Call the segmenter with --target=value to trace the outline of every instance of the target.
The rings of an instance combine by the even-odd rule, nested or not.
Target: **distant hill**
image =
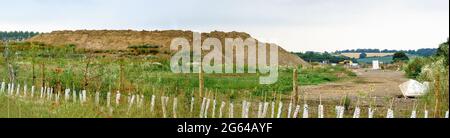
[[[173,38],[183,37],[189,40],[192,40],[193,31],[172,30],[160,31],[144,31],[122,30],[79,30],[77,31],[56,31],[49,33],[40,34],[27,40],[29,42],[37,42],[52,45],[64,45],[71,44],[75,45],[77,49],[83,49],[96,51],[115,50],[126,50],[142,48],[146,50],[149,49],[156,55],[163,58],[169,58],[173,51],[170,50],[170,44]],[[279,64],[286,66],[295,66],[300,65],[309,66],[309,64],[297,56],[290,53],[280,47],[279,52]],[[217,38],[222,41],[223,46],[225,38],[243,38],[243,39],[251,37],[249,34],[241,32],[226,32],[215,31],[208,33],[202,33],[202,39],[209,37]]]

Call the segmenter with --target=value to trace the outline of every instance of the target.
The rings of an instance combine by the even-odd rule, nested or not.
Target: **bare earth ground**
[[[375,106],[383,107],[390,106],[392,99],[395,99],[395,106],[407,106],[412,105],[414,99],[408,99],[402,98],[402,94],[398,86],[402,83],[408,80],[405,76],[403,72],[399,71],[383,70],[361,69],[357,69],[353,70],[357,75],[357,77],[353,79],[332,83],[318,85],[312,86],[300,86],[301,92],[305,92],[307,101],[318,101],[321,95],[323,102],[330,102],[339,103],[346,95],[351,98],[352,104],[358,103],[362,106],[367,106],[371,101]]]

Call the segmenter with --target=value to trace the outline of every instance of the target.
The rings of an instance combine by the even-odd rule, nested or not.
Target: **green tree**
[[[409,60],[409,58],[406,54],[405,52],[396,52],[393,57],[393,60],[394,62],[407,61]]]
[[[439,56],[444,57],[445,59],[447,67],[449,64],[449,39],[446,40],[448,41],[440,45],[437,51],[436,55]]]
[[[362,52],[359,57],[361,59],[363,59],[367,57],[367,54],[364,52]]]

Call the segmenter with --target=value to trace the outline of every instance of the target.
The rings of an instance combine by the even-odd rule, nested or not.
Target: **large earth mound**
[[[170,44],[173,38],[182,37],[192,41],[193,32],[191,31],[172,30],[160,31],[144,31],[122,30],[78,30],[76,31],[56,31],[49,33],[40,34],[27,40],[27,41],[44,43],[50,45],[61,45],[74,44],[77,49],[98,50],[129,50],[133,46],[140,46],[144,45],[151,46],[157,46],[159,53],[163,53],[170,54],[175,51],[170,51]],[[279,52],[279,64],[283,66],[296,66],[298,65],[309,66],[309,64],[297,56],[290,53],[280,47]],[[251,37],[249,34],[240,32],[226,32],[214,31],[209,33],[202,33],[202,39],[209,37],[219,38],[223,42],[225,38],[243,38],[243,39]]]

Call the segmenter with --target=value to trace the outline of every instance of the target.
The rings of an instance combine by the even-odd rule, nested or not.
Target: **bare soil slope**
[[[144,31],[122,30],[79,30],[77,31],[56,31],[49,33],[39,35],[29,39],[28,42],[39,42],[51,45],[58,45],[75,44],[78,49],[99,50],[127,50],[128,46],[139,45],[155,45],[160,46],[159,49],[160,53],[165,53],[170,54],[174,51],[170,51],[170,44],[173,38],[182,37],[192,41],[193,32],[191,31],[170,30],[164,31]],[[300,58],[288,52],[280,47],[279,52],[279,64],[285,66],[296,66],[298,65],[309,66],[309,64]],[[202,39],[209,37],[219,38],[223,43],[225,38],[243,38],[243,39],[251,37],[249,34],[240,32],[223,32],[216,31],[208,33],[202,33]]]

